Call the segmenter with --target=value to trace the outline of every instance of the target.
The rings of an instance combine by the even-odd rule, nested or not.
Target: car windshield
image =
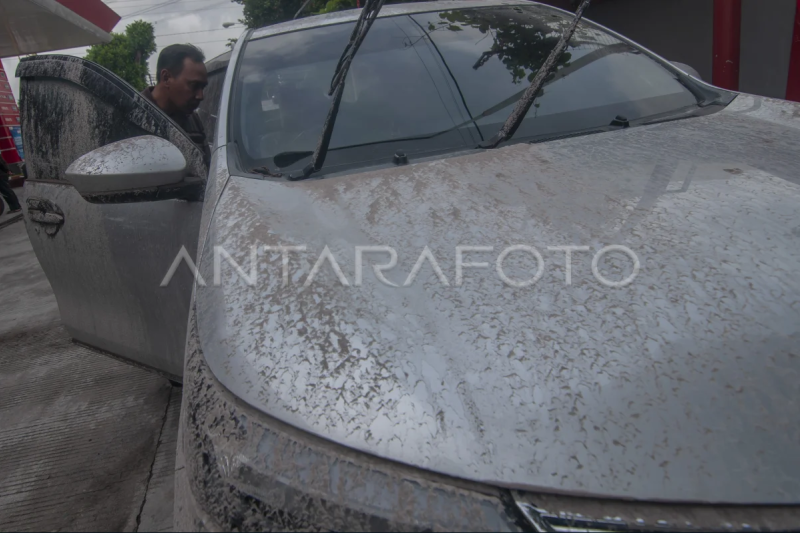
[[[499,6],[442,11],[378,18],[351,65],[332,137],[325,171],[387,163],[400,150],[413,162],[414,158],[471,149],[497,132],[571,20],[570,15],[541,5]],[[237,72],[233,133],[244,168],[276,167],[274,156],[291,152],[313,152],[332,101],[327,93],[338,60],[353,29],[354,23],[342,23],[260,38],[247,43]],[[588,23],[581,23],[556,69],[511,142],[527,141],[606,127],[619,115],[631,120],[681,110],[698,103],[696,98],[671,72],[640,51]],[[286,165],[283,171],[301,168],[309,159],[301,157]]]

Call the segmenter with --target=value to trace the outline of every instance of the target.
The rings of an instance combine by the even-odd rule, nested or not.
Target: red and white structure
[[[21,136],[19,130],[19,112],[6,75],[0,63],[0,154],[7,163],[18,163],[22,158],[19,152],[21,147]]]

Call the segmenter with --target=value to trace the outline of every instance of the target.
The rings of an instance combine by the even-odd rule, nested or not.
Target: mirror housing
[[[70,164],[65,173],[66,178],[86,200],[95,203],[122,203],[160,200],[177,198],[194,199],[202,195],[203,180],[189,177],[186,159],[177,147],[165,139],[150,135],[144,135],[111,143],[87,153]]]
[[[690,66],[686,64],[674,61],[671,61],[672,64],[681,70],[690,75],[698,80],[703,81],[702,78],[696,70]]]

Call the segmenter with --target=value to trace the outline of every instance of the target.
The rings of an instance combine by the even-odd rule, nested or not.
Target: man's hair
[[[198,48],[190,44],[173,44],[163,49],[158,58],[157,65],[157,82],[161,83],[161,74],[163,69],[167,69],[172,75],[176,77],[180,75],[183,69],[185,57],[197,63],[202,63],[206,60],[203,52]]]

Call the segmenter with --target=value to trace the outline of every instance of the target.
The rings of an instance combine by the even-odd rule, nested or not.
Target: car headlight
[[[561,532],[616,532],[661,531],[665,532],[708,531],[752,532],[757,531],[800,531],[800,506],[756,506],[676,504],[608,500],[591,498],[515,492],[512,497],[516,505],[534,531]]]

